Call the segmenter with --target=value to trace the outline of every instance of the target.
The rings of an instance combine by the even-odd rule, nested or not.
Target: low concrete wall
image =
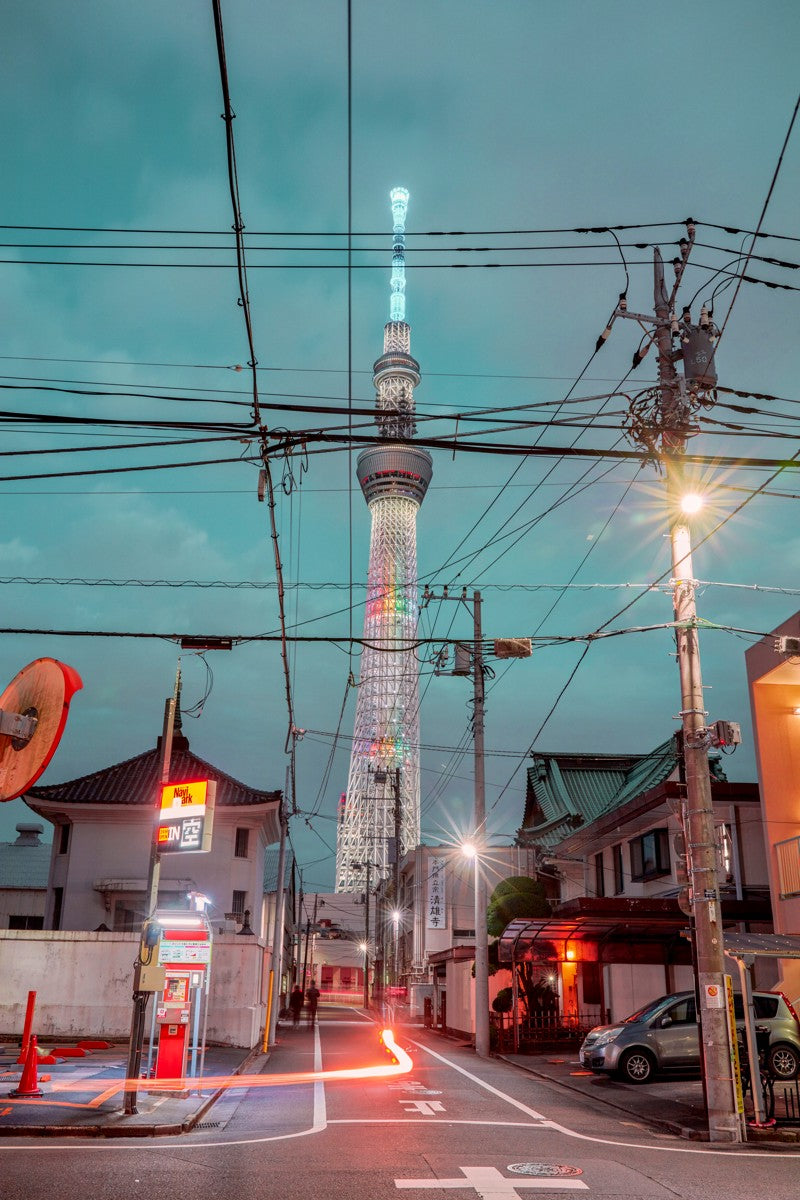
[[[130,1033],[133,968],[140,936],[133,933],[26,931],[0,931],[0,1038],[18,1040],[22,1034],[28,991],[37,991],[33,1031],[41,1038],[75,1041],[82,1038],[127,1039]],[[227,934],[214,937],[207,1039],[218,1044],[251,1048],[259,1042],[264,1028],[270,953],[261,939]]]

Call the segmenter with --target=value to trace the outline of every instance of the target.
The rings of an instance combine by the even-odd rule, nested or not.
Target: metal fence
[[[512,1013],[492,1013],[490,1019],[495,1043],[500,1052],[513,1050],[518,1045],[518,1053],[534,1053],[549,1049],[560,1050],[577,1049],[590,1029],[594,1028],[600,1022],[597,1014],[563,1014],[554,1012],[539,1014],[532,1018],[523,1018],[515,1031]]]

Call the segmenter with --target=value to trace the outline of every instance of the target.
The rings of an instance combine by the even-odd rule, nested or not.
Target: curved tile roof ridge
[[[159,781],[161,759],[160,750],[157,746],[129,759],[59,784],[34,786],[27,794],[36,799],[67,803],[145,805],[153,803],[153,792]],[[174,748],[172,759],[172,775],[187,778],[211,778],[217,781],[217,804],[225,806],[234,805],[250,805],[277,802],[281,795],[279,790],[269,791],[252,788],[190,751],[186,742],[185,747]]]

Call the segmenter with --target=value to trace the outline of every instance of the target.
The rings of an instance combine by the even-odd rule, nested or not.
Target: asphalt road
[[[794,1200],[800,1190],[800,1153],[797,1148],[713,1147],[654,1132],[617,1112],[604,1112],[579,1093],[533,1078],[501,1060],[478,1061],[470,1048],[415,1029],[397,1036],[413,1062],[409,1071],[375,1077],[374,1068],[393,1067],[374,1024],[352,1013],[325,1015],[319,1029],[282,1030],[280,1040],[257,1084],[231,1090],[209,1113],[203,1125],[179,1139],[9,1140],[0,1145],[0,1196],[5,1200],[212,1200],[278,1200],[442,1200],[518,1200],[586,1193],[588,1200],[671,1198],[691,1200]],[[316,1072],[352,1071],[372,1067],[371,1077],[295,1079]]]

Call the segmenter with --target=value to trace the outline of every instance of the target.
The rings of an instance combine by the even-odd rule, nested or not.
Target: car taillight
[[[792,1003],[784,993],[780,991],[776,993],[782,998],[788,1009],[798,1025],[800,1026],[800,1019]]]

